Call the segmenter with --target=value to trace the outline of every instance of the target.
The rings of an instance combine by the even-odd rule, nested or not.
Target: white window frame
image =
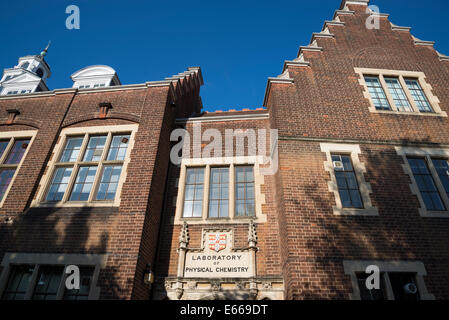
[[[373,261],[365,260],[344,260],[343,263],[345,274],[351,277],[351,281],[353,289],[353,293],[350,294],[350,300],[361,300],[359,285],[357,279],[357,273],[365,273],[367,267],[371,265],[378,266],[384,282],[386,298],[388,300],[394,300],[394,294],[388,274],[393,272],[402,273],[416,273],[416,285],[417,285],[421,300],[435,300],[435,297],[427,291],[427,288],[423,277],[427,275],[425,267],[423,263],[419,261],[389,261],[371,260]]]
[[[87,82],[77,82],[75,86],[77,89],[82,90],[89,90],[107,87],[111,85],[110,84],[111,81],[107,79],[106,79],[102,81],[98,80],[97,82],[93,81]]]
[[[449,199],[443,185],[433,164],[432,158],[444,158],[449,160],[449,148],[443,149],[411,147],[395,147],[397,154],[402,157],[403,161],[402,167],[405,173],[409,176],[411,181],[410,188],[412,193],[417,196],[421,207],[418,209],[420,216],[424,217],[439,218],[449,218]],[[420,157],[425,159],[441,198],[446,208],[446,211],[431,211],[427,209],[421,195],[421,193],[417,184],[413,173],[408,162],[407,157]]]
[[[32,265],[34,268],[29,287],[27,289],[24,300],[30,300],[34,292],[39,271],[40,266],[64,266],[64,270],[61,279],[59,288],[56,296],[56,300],[60,300],[63,299],[65,289],[65,282],[67,274],[65,272],[67,266],[71,265],[75,265],[79,267],[93,267],[94,269],[88,297],[88,300],[97,300],[100,296],[100,288],[97,286],[100,270],[106,268],[108,255],[86,254],[59,254],[37,253],[5,253],[1,265],[3,267],[0,276],[0,298],[2,297],[3,293],[7,286],[10,274],[11,266],[18,265]]]
[[[447,117],[447,113],[441,110],[439,103],[440,101],[432,92],[432,88],[430,84],[426,82],[426,75],[422,72],[393,70],[364,68],[354,68],[355,73],[359,75],[359,83],[364,89],[364,95],[368,100],[370,104],[369,111],[373,113],[382,113],[391,114],[410,115],[433,116]],[[377,110],[373,102],[365,80],[365,76],[371,76],[378,77],[381,85],[389,102],[391,110]],[[384,79],[389,77],[398,78],[401,86],[404,91],[413,110],[413,112],[399,111],[396,105],[388,87]],[[425,94],[433,111],[434,112],[420,112],[409,89],[404,80],[409,78],[417,80]]]
[[[55,147],[46,171],[39,185],[39,191],[36,197],[31,204],[32,207],[83,207],[87,206],[94,207],[103,207],[107,206],[116,207],[120,206],[122,186],[126,179],[127,167],[130,161],[130,155],[134,145],[136,132],[139,126],[136,123],[131,125],[101,126],[86,127],[68,128],[62,129],[59,139]],[[98,167],[90,195],[88,201],[68,201],[74,185],[78,172],[73,171],[62,201],[56,202],[49,202],[45,200],[47,193],[52,181],[56,168],[56,164],[60,157],[64,149],[67,139],[73,136],[84,136],[83,142],[80,149],[85,151],[88,143],[89,137],[93,135],[103,134],[108,134],[103,153],[103,158],[105,158],[110,146],[112,136],[120,133],[130,133],[130,139],[126,154],[125,159],[122,163],[122,169],[114,200],[113,201],[95,200],[94,197],[96,195],[100,180],[103,172],[102,168]],[[77,161],[76,164],[82,164],[82,161]],[[79,159],[85,155],[80,153]]]
[[[328,183],[329,192],[334,193],[336,204],[333,208],[334,215],[375,216],[379,215],[377,208],[372,206],[370,195],[372,191],[371,185],[365,181],[364,174],[366,172],[366,168],[364,164],[360,162],[359,157],[361,150],[359,145],[349,144],[321,143],[320,145],[321,151],[326,154],[326,161],[324,161],[324,165],[325,171],[329,172],[331,179]],[[359,188],[359,191],[363,202],[364,208],[360,209],[356,208],[343,208],[342,202],[340,196],[336,177],[332,160],[332,154],[345,154],[350,155]]]
[[[256,223],[265,223],[267,220],[266,214],[262,213],[262,205],[265,204],[265,195],[261,193],[261,187],[264,183],[264,176],[260,174],[260,168],[259,164],[263,163],[263,157],[259,156],[243,156],[239,157],[205,158],[182,159],[180,172],[180,176],[177,182],[178,188],[178,192],[172,203],[176,206],[176,209],[173,224],[180,225],[186,220],[190,224],[213,224],[220,223],[247,224],[251,219]],[[209,218],[209,196],[210,174],[210,167],[223,167],[229,166],[229,212],[228,217],[218,218]],[[253,166],[254,180],[255,204],[255,216],[245,216],[239,217],[235,216],[235,166]],[[201,167],[205,168],[204,177],[203,201],[202,208],[202,217],[183,217],[184,195],[185,188],[186,170],[191,167]]]
[[[36,135],[38,131],[36,130],[26,130],[22,131],[18,131],[0,132],[0,140],[11,139],[1,158],[0,163],[3,163],[11,150],[13,146],[15,141],[20,139],[30,139],[29,144],[20,162],[16,167],[16,170],[7,189],[6,190],[3,198],[0,202],[0,208],[2,207],[5,201],[19,171],[31,147]]]

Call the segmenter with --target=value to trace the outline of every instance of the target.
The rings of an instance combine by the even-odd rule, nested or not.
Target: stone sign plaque
[[[190,250],[186,252],[184,271],[184,277],[193,278],[247,278],[253,276],[252,253],[248,250],[234,250],[231,248],[232,244],[232,234],[230,231],[222,232],[214,232],[205,232],[203,236],[204,248],[201,250]]]

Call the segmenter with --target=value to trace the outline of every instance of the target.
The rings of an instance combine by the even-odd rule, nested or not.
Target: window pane
[[[254,201],[255,197],[254,190],[254,179],[253,166],[236,166],[235,169],[236,182],[235,185],[235,197],[236,203],[235,216],[255,216]]]
[[[246,203],[246,210],[245,212],[246,216],[255,216],[255,209],[254,200],[247,200]]]
[[[197,200],[202,201],[203,197],[203,185],[197,185],[195,189],[194,201],[195,200]]]
[[[186,173],[186,183],[184,193],[184,202],[183,217],[201,217],[202,215],[203,192],[204,188],[203,182],[204,178],[204,168],[187,168]]]
[[[383,88],[380,82],[378,77],[365,77],[365,81],[367,85],[368,89],[369,92],[374,105],[377,110],[391,110],[391,108]]]
[[[205,183],[204,182],[204,169],[200,168],[201,169],[197,169],[196,174],[196,183],[199,184]]]
[[[337,182],[337,185],[339,189],[348,189],[345,177],[345,173],[341,171],[335,171],[336,178]]]
[[[15,169],[6,169],[0,171],[0,201],[2,200],[11,181],[14,175],[15,171]]]
[[[210,180],[211,184],[219,184],[220,182],[220,178],[221,174],[220,173],[219,168],[212,168],[211,171],[210,176],[211,176]]]
[[[353,190],[357,190],[358,188],[357,181],[354,172],[346,172],[344,173],[346,180],[348,190],[349,189]]]
[[[34,270],[34,267],[30,265],[22,265],[20,266],[12,266],[11,269],[7,285],[3,293],[2,299],[7,300],[23,300],[31,280],[32,274]]]
[[[202,215],[202,201],[194,201],[193,204],[193,217],[201,217]]]
[[[427,193],[423,193],[422,196],[424,203],[426,208],[433,208],[434,205],[433,204],[432,198],[431,194]]]
[[[449,164],[448,160],[442,159],[432,159],[433,163],[442,184],[448,197],[449,197]]]
[[[210,200],[209,203],[209,217],[212,218],[218,218],[219,216],[219,200]]]
[[[186,185],[185,190],[185,200],[194,200],[195,192],[195,186],[193,185]]]
[[[247,183],[246,186],[246,192],[245,194],[247,199],[255,199],[254,184],[255,183]]]
[[[352,207],[353,205],[351,201],[350,194],[349,196],[349,191],[345,189],[341,189],[340,188],[339,193],[341,199],[342,205],[345,208]]]
[[[343,163],[344,167],[344,171],[353,171],[353,169],[350,157],[348,156],[343,156],[342,155],[341,160]]]
[[[186,171],[186,184],[195,184],[196,178],[196,170],[191,168],[188,168]]]
[[[121,164],[116,166],[105,166],[103,170],[103,174],[100,183],[99,190],[97,194],[96,200],[114,200],[122,168]]]
[[[245,207],[245,201],[243,200],[236,200],[235,215],[238,216],[245,216],[246,212]]]
[[[354,207],[357,208],[361,208],[363,207],[362,202],[359,191],[357,190],[350,190],[350,195],[351,201]]]
[[[442,201],[439,193],[432,176],[427,166],[426,160],[422,158],[408,158],[409,165],[414,175],[415,180],[417,184],[426,207],[429,210],[440,211],[444,211],[445,207]]]
[[[69,201],[87,201],[89,197],[97,170],[97,166],[89,166],[87,167],[80,167]]]
[[[209,199],[214,200],[219,200],[221,195],[221,189],[219,184],[212,184],[210,187],[210,192]]]
[[[412,112],[413,110],[403,89],[398,78],[385,78],[385,81],[396,106],[399,111],[401,111]]]
[[[385,296],[384,291],[385,290],[383,281],[380,282],[380,287],[377,291],[377,289],[368,289],[366,285],[366,280],[369,275],[370,274],[363,273],[359,273],[355,276],[357,276],[357,280],[360,292],[361,301],[362,300],[386,300]]]
[[[419,290],[415,293],[410,293],[405,290],[405,286],[408,284],[413,284],[417,289],[417,285],[415,279],[416,275],[412,273],[401,273],[389,273],[389,277],[395,300],[406,301],[413,301],[420,300],[419,295]]]
[[[334,171],[341,201],[344,208],[363,208],[363,201],[362,201],[355,172],[352,163],[350,155],[332,155],[332,161],[341,161],[343,164],[343,168],[334,168]]]
[[[67,139],[65,147],[63,152],[59,161],[62,162],[75,162],[77,159],[80,152],[81,146],[83,141],[83,137],[72,137]]]
[[[229,197],[228,198],[229,182],[228,184],[229,177],[229,168],[225,167],[218,168],[210,168],[210,184],[209,201],[210,199],[209,208],[209,217],[217,218],[218,217],[228,217],[228,203]]]
[[[107,136],[91,136],[89,139],[88,145],[85,153],[83,161],[99,161],[101,158],[105,144]]]
[[[184,204],[183,217],[193,217],[193,201],[185,201]]]
[[[235,176],[236,182],[245,182],[246,177],[245,176],[245,172],[243,168],[244,167],[235,167]]]
[[[61,280],[63,270],[62,266],[44,266],[40,267],[36,285],[32,299],[35,300],[55,300],[56,296]]]
[[[433,112],[433,111],[427,98],[419,83],[419,81],[415,79],[405,79],[406,84],[418,108],[420,112]]]
[[[87,300],[88,298],[92,282],[94,269],[93,267],[80,267],[80,288],[78,289],[70,289],[72,290],[65,289],[64,293],[63,300]]]
[[[221,175],[220,180],[221,183],[223,184],[227,184],[229,181],[229,171],[226,167],[226,170],[220,170]]]
[[[221,201],[220,205],[220,209],[219,216],[222,217],[227,217],[228,215],[228,201]]]
[[[128,147],[130,136],[129,134],[125,135],[119,135],[113,136],[111,144],[108,155],[107,160],[124,160],[125,158],[126,152]]]
[[[2,157],[4,152],[8,145],[10,141],[8,140],[4,140],[6,141],[0,141],[0,158]]]
[[[220,199],[227,199],[229,198],[228,193],[229,195],[229,190],[228,181],[224,182],[223,182],[222,186],[221,184],[220,195]]]
[[[24,139],[22,140],[16,140],[9,154],[5,163],[8,164],[19,164],[29,144],[30,140],[28,139]]]
[[[237,183],[235,188],[236,192],[236,199],[244,199],[245,197],[245,185],[242,183]]]
[[[61,201],[67,188],[73,169],[72,167],[60,167],[62,168],[57,168],[54,174],[46,199],[46,201]]]

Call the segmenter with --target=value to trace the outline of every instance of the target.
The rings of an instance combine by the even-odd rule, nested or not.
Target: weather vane
[[[49,48],[51,44],[51,41],[49,41],[46,47],[40,54],[40,56],[44,57],[46,55]]]

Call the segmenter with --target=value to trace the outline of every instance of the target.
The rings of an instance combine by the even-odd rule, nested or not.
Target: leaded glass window
[[[408,99],[406,94],[398,78],[385,78],[385,81],[398,111],[409,112],[413,112],[413,110]]]
[[[405,79],[406,84],[414,100],[416,105],[420,112],[433,112],[433,109],[432,109],[428,100],[418,80],[414,79]]]
[[[235,209],[235,214],[237,217],[242,216],[255,216],[255,200],[254,183],[254,179],[253,166],[236,166],[235,169],[235,202],[236,200]]]
[[[408,158],[408,161],[418,187],[422,198],[427,210],[436,211],[442,211],[446,210],[431,173],[425,159],[423,158]]]
[[[202,217],[202,211],[204,188],[204,168],[187,168],[186,173],[185,189],[184,194],[184,198],[183,217]]]
[[[365,79],[368,89],[375,107],[378,110],[391,110],[391,108],[383,88],[378,77],[370,76],[366,76]]]
[[[356,176],[352,163],[351,159],[349,155],[337,155],[333,154],[332,159],[334,166],[335,176],[337,181],[338,189],[341,201],[343,208],[356,208],[360,209],[363,208],[363,205]],[[336,164],[337,162],[339,165],[338,167]]]
[[[219,218],[228,217],[229,213],[229,167],[220,167],[218,168],[211,168],[210,171],[209,199],[209,218]]]
[[[81,202],[104,201],[114,201],[118,188],[122,172],[122,168],[126,158],[130,137],[130,133],[114,133],[110,132],[103,134],[87,134],[80,136],[67,136],[64,146],[58,161],[55,164],[52,178],[45,195],[45,201],[50,202]]]

